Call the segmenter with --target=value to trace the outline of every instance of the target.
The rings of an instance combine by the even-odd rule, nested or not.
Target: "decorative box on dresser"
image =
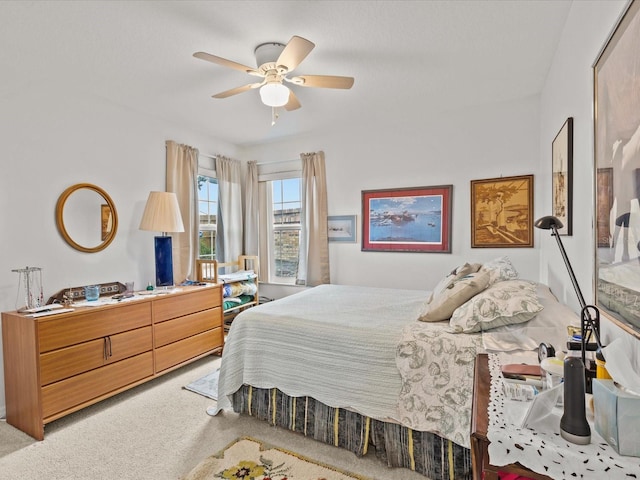
[[[7,422],[39,440],[44,439],[44,425],[64,416],[119,393],[222,349],[224,341],[222,319],[222,293],[220,285],[180,287],[177,292],[160,295],[151,295],[117,303],[92,307],[76,307],[74,311],[34,318],[15,312],[2,312],[2,328]]]

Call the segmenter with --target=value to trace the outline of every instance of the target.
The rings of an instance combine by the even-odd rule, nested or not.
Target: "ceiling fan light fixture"
[[[280,83],[267,83],[260,88],[260,96],[263,103],[268,106],[273,107],[280,107],[286,105],[288,101],[290,92],[287,87]]]

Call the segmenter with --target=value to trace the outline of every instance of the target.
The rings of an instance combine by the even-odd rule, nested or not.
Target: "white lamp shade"
[[[164,192],[152,191],[149,195],[142,218],[139,229],[144,230],[163,232],[184,232],[184,227],[176,195],[172,192]]]
[[[272,107],[278,107],[286,105],[289,99],[289,89],[281,83],[267,83],[260,88],[260,94],[262,102],[266,105]]]

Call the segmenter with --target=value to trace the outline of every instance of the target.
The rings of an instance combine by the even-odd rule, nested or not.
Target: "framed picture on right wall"
[[[553,216],[557,217],[563,224],[563,228],[557,230],[560,235],[572,235],[572,186],[573,180],[572,176],[573,164],[573,118],[569,117],[565,122],[560,130],[552,142],[552,206]]]
[[[596,305],[601,312],[622,328],[640,339],[640,62],[638,47],[640,41],[640,0],[630,1],[593,65],[594,81],[594,168],[596,175],[595,238],[595,287]]]

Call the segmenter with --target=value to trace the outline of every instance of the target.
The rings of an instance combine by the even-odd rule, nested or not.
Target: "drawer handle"
[[[108,361],[109,357],[113,356],[112,349],[112,345],[110,336],[106,336],[108,337],[104,337],[104,359]]]

